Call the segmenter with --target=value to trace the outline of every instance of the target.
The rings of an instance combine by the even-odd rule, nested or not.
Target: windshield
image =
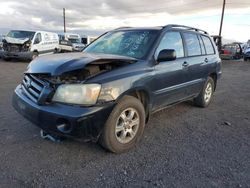
[[[72,43],[81,43],[81,40],[78,38],[69,38],[68,40]]]
[[[148,52],[148,51],[155,39],[157,35],[157,30],[132,30],[128,31],[117,31],[108,33],[104,35],[89,45],[83,52],[96,53],[113,54],[118,55],[127,56],[135,58],[140,59],[144,58]]]
[[[30,40],[33,39],[35,32],[25,31],[19,31],[14,30],[10,31],[7,35],[7,37],[9,37],[21,39],[29,38]]]

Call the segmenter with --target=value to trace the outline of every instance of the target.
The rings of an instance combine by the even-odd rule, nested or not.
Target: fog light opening
[[[59,131],[63,133],[70,133],[72,131],[72,127],[69,121],[65,119],[58,119],[57,121],[57,125],[56,126]]]

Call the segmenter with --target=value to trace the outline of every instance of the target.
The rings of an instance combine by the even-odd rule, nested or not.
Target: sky
[[[66,24],[68,32],[76,32],[81,34],[97,36],[108,30],[124,26],[134,26],[138,27],[151,26],[157,26],[171,24],[182,24],[202,29],[207,31],[212,35],[218,35],[219,31],[222,3],[223,0],[83,0],[43,0],[39,1],[33,0],[0,0],[0,33],[4,34],[11,29],[36,30],[41,30],[63,32],[63,24],[62,9],[66,7]],[[236,41],[245,42],[250,38],[250,0],[226,0],[226,7],[222,35],[224,39],[228,39]]]

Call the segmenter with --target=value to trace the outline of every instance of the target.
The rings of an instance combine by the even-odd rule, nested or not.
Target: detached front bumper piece
[[[33,53],[31,52],[13,52],[3,51],[2,54],[3,57],[6,58],[10,58],[25,59],[32,59],[32,57]]]
[[[93,140],[91,141],[96,141],[101,132],[103,127],[115,104],[114,103],[106,104],[101,106],[89,107],[73,106],[62,104],[54,103],[43,105],[39,105],[34,102],[27,97],[23,92],[20,85],[15,89],[12,101],[13,106],[19,113],[46,132],[50,134],[55,135],[69,137],[86,141]]]

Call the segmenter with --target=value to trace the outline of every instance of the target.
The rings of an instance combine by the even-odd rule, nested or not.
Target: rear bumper
[[[91,140],[96,141],[100,134],[106,121],[112,110],[115,104],[106,104],[105,106],[87,107],[71,106],[57,103],[46,105],[41,106],[35,103],[28,98],[24,95],[20,86],[17,86],[13,95],[12,103],[14,108],[22,115],[36,125],[48,133],[60,136],[64,136],[78,139],[86,141]],[[62,124],[67,124],[67,131],[58,129],[58,125]]]
[[[33,53],[28,51],[29,52],[11,52],[3,51],[2,54],[3,57],[6,58],[11,58],[26,59],[32,59],[32,57]]]
[[[220,54],[220,58],[224,60],[229,60],[233,59],[234,55],[230,54]]]

